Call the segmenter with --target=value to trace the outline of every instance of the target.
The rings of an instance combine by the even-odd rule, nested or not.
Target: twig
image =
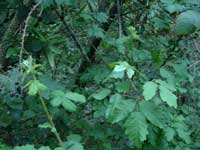
[[[62,140],[61,140],[60,136],[55,127],[55,125],[53,121],[52,117],[49,112],[44,100],[39,92],[38,96],[39,94],[39,98],[41,102],[43,108],[46,114],[48,120],[51,126],[51,128],[55,129],[53,133],[54,133],[58,141],[60,146],[64,149],[64,145]]]
[[[121,0],[117,0],[117,4],[118,18],[118,27],[119,37],[123,36],[122,35],[122,26],[121,13]]]
[[[88,62],[90,63],[90,60],[85,52],[85,51],[80,43],[80,42],[77,37],[76,35],[70,26],[71,25],[68,25],[66,21],[64,19],[64,14],[60,14],[55,8],[55,11],[57,15],[58,16],[65,27],[67,31],[68,32],[69,32],[72,38],[79,50],[82,58],[83,58]]]
[[[21,65],[22,61],[22,59],[24,47],[25,40],[27,28],[28,28],[28,24],[32,14],[36,8],[40,5],[43,0],[39,0],[41,1],[37,1],[39,2],[35,4],[32,8],[28,14],[28,15],[24,23],[25,24],[24,27],[21,40],[21,45],[19,59],[19,65]],[[20,66],[20,70],[23,70],[21,68]]]

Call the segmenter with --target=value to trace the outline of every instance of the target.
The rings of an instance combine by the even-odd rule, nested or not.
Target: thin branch
[[[59,133],[57,131],[54,123],[52,117],[49,112],[44,100],[39,92],[39,98],[41,102],[43,108],[46,114],[48,120],[50,124],[52,129],[54,129],[54,132],[53,132],[55,135],[58,141],[60,146],[64,149],[64,145],[63,142],[60,137]]]
[[[40,5],[43,0],[39,0],[41,1],[37,1],[39,2],[35,4],[32,8],[28,14],[28,15],[24,23],[25,23],[22,35],[21,41],[21,45],[19,59],[19,65],[21,65],[22,61],[23,53],[24,49],[24,45],[25,41],[26,33],[28,27],[29,21],[33,12],[34,12],[36,8]]]
[[[122,37],[122,25],[121,12],[121,0],[117,0],[117,4],[118,16],[118,27],[119,37]]]
[[[63,24],[68,32],[70,33],[70,35],[74,41],[80,52],[82,58],[83,58],[88,62],[90,63],[90,60],[85,52],[85,51],[79,41],[75,33],[70,26],[71,25],[68,25],[66,21],[64,19],[64,14],[60,14],[55,8],[55,11],[57,15],[60,19]]]

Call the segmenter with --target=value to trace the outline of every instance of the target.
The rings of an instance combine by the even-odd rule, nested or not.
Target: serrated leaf
[[[117,94],[116,94],[112,96],[111,95],[110,102],[106,111],[106,118],[112,123],[116,123],[126,118],[129,113],[133,110],[135,104],[130,100],[127,100],[123,99],[121,95]]]
[[[55,91],[54,91],[52,95],[53,95],[53,97],[50,103],[51,103],[52,106],[57,107],[61,105],[62,101],[66,99],[64,96],[65,96],[64,92],[63,92],[59,90]]]
[[[75,104],[71,101],[66,99],[67,100],[63,100],[62,102],[62,106],[66,109],[65,110],[72,112],[76,111],[77,108]]]
[[[65,95],[65,97],[75,102],[84,103],[86,102],[86,100],[85,96],[77,93],[71,92],[67,92]]]
[[[159,86],[160,92],[160,96],[162,100],[166,102],[169,106],[171,106],[175,108],[177,108],[177,99],[176,95],[173,94],[170,90],[163,86]]]
[[[28,85],[29,86],[28,89],[28,93],[30,96],[34,96],[39,92],[46,89],[46,86],[39,82],[41,81],[38,80],[33,80],[29,82]]]
[[[146,121],[145,116],[140,112],[133,112],[128,118],[125,123],[124,125],[125,127],[125,132],[127,136],[128,134],[129,139],[132,140],[136,147],[139,149],[142,147],[142,142],[146,140],[148,133],[148,125]]]
[[[153,98],[156,94],[156,93],[158,86],[157,84],[151,81],[146,82],[143,86],[143,95],[145,99],[145,100],[149,100]]]
[[[62,101],[61,97],[55,97],[57,98],[53,98],[51,101],[51,105],[55,107],[57,107],[61,105]]]
[[[102,100],[108,96],[111,92],[109,89],[104,89],[106,88],[102,89],[97,93],[92,94],[92,98],[93,97],[98,100]]]
[[[151,123],[156,126],[160,128],[163,128],[164,124],[162,122],[161,118],[160,114],[161,115],[158,107],[156,107],[156,105],[150,102],[144,101],[140,103],[140,110]]]

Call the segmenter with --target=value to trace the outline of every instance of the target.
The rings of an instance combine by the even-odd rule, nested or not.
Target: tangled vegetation
[[[200,0],[195,0],[5,0],[0,2],[0,150],[126,150],[200,150],[200,145],[200,30]]]

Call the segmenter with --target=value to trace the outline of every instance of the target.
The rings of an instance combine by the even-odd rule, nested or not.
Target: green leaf
[[[190,135],[190,133],[181,129],[176,129],[177,132],[179,137],[184,140],[187,144],[190,144],[192,141]]]
[[[99,12],[94,14],[95,19],[102,23],[107,22],[108,17],[106,13],[102,12]]]
[[[55,55],[52,51],[48,51],[46,55],[47,55],[47,58],[50,66],[53,70],[55,67]]]
[[[109,89],[104,89],[106,88],[102,89],[97,93],[92,94],[92,98],[93,97],[98,100],[102,100],[108,96],[111,92]]]
[[[175,95],[168,89],[164,86],[159,85],[161,86],[159,86],[160,92],[160,96],[163,101],[167,102],[168,105],[173,107],[176,108],[177,108],[177,99],[176,95]]]
[[[35,96],[35,95],[39,93],[37,92],[41,92],[41,91],[46,89],[46,86],[39,82],[41,81],[38,80],[32,80],[26,85],[30,86],[28,88],[28,94],[31,96]]]
[[[117,82],[116,85],[116,90],[119,92],[128,92],[129,91],[131,87],[131,83],[128,81],[124,81],[126,82]]]
[[[81,141],[81,136],[77,134],[70,134],[67,138],[68,141],[72,141],[79,142]]]
[[[51,105],[55,107],[57,107],[61,105],[62,101],[61,97],[55,97],[57,98],[53,98],[51,101]]]
[[[53,99],[51,101],[51,105],[55,107],[56,107],[60,106],[63,100],[67,98],[63,97],[65,96],[64,92],[63,92],[59,90],[55,91],[54,91],[52,95],[53,95]]]
[[[77,108],[75,104],[69,100],[66,99],[62,101],[62,106],[68,111],[72,112],[76,111]]]
[[[43,146],[38,149],[39,150],[50,150],[52,149],[48,146]]]
[[[169,4],[166,8],[167,11],[171,13],[178,12],[180,12],[185,9],[184,5],[178,4],[176,4],[172,3],[174,4]]]
[[[178,17],[176,21],[176,25],[175,30],[177,34],[182,35],[188,34],[193,32],[196,30],[194,29],[199,29],[200,27],[200,19],[199,21],[200,14],[199,12],[192,10],[188,10],[188,11],[181,13]]]
[[[192,141],[190,136],[191,132],[188,128],[184,121],[184,120],[183,116],[178,116],[175,121],[177,121],[173,124],[171,125],[174,127],[178,134],[178,136],[188,144],[190,144]]]
[[[168,128],[164,128],[165,135],[167,139],[167,141],[172,141],[175,135],[176,134],[174,129],[170,127],[166,127]]]
[[[163,111],[158,109],[160,108],[156,107],[156,105],[150,102],[144,101],[143,100],[140,104],[140,110],[151,123],[156,126],[160,128],[163,128],[164,124],[161,119],[162,117],[160,111]]]
[[[31,145],[27,144],[28,145],[21,146],[17,146],[12,150],[36,150],[34,146],[35,145]]]
[[[156,93],[158,86],[157,84],[151,81],[146,82],[143,86],[143,95],[145,99],[145,100],[149,100],[153,98],[156,94]]]
[[[176,83],[175,78],[172,72],[169,71],[164,68],[161,68],[160,71],[160,75],[164,78],[166,78],[168,83],[174,87],[176,86],[174,84]]]
[[[157,79],[159,80],[154,81],[159,84],[161,85],[159,86],[162,86],[170,90],[171,91],[175,92],[176,90],[174,83],[171,83],[171,84],[164,81]]]
[[[115,65],[110,77],[115,78],[123,78],[125,73],[125,71],[127,75],[130,80],[135,73],[134,68],[127,63],[128,62],[122,61],[120,61],[113,64]]]
[[[125,132],[128,136],[133,142],[138,149],[140,149],[142,146],[142,142],[146,140],[148,133],[148,125],[146,121],[145,116],[140,112],[133,112],[128,118],[126,121],[124,125],[125,127]]]
[[[112,123],[116,123],[126,118],[129,113],[133,110],[135,104],[131,101],[133,100],[127,100],[123,99],[121,95],[117,94],[116,94],[112,96],[111,95],[110,102],[106,111],[106,118]]]
[[[73,141],[68,141],[64,144],[67,150],[84,150],[84,149],[81,143]]]
[[[65,95],[65,97],[75,102],[85,103],[86,101],[86,100],[85,96],[77,93],[71,92],[67,92]]]
[[[92,25],[89,29],[88,27],[88,32],[89,36],[99,38],[104,38],[104,30],[98,26],[96,25]]]
[[[41,128],[45,129],[50,128],[51,128],[51,125],[48,123],[42,123],[44,124],[39,124],[38,127]]]
[[[127,68],[127,75],[129,79],[131,79],[135,73],[133,69],[131,68]]]

